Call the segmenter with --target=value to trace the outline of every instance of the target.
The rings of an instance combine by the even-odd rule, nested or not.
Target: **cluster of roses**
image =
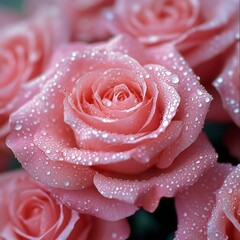
[[[178,225],[175,238],[180,240],[205,239],[240,239],[240,165],[217,162],[217,154],[202,129],[205,122],[210,121],[228,122],[231,126],[226,143],[232,156],[240,161],[239,142],[240,113],[239,102],[240,87],[239,76],[239,0],[188,0],[184,1],[134,0],[94,0],[90,1],[72,0],[50,0],[38,1],[30,0],[20,14],[0,10],[0,145],[1,153],[0,158],[1,170],[6,171],[12,151],[24,168],[20,170],[0,174],[0,239],[126,239],[130,232],[126,217],[133,215],[140,208],[153,213],[162,197],[175,197]]]

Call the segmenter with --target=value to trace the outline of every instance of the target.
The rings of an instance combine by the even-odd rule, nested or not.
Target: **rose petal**
[[[44,71],[50,60],[51,55],[55,47],[68,40],[70,34],[66,31],[63,35],[62,30],[62,26],[68,26],[67,20],[62,18],[62,12],[56,7],[54,8],[49,8],[48,11],[41,10],[35,15],[2,29],[1,30],[1,35],[5,37],[0,38],[0,65],[4,66],[4,71],[1,71],[0,109],[1,121],[4,119],[6,123],[2,124],[1,123],[0,136],[3,137],[9,132],[8,119],[9,114],[18,108],[36,93],[33,89],[26,91],[26,85],[29,84],[31,85],[30,81]]]
[[[188,240],[193,239],[207,239],[207,223],[211,215],[212,210],[216,201],[214,193],[217,189],[221,187],[223,181],[233,168],[229,165],[225,164],[217,164],[216,166],[208,170],[206,174],[194,185],[187,190],[182,192],[177,195],[175,201],[178,219],[178,229],[176,233],[176,239],[184,239]],[[221,228],[219,225],[220,222],[215,222],[214,225]],[[199,195],[201,192],[201,198]],[[209,239],[215,239],[214,237]]]
[[[142,207],[151,212],[155,210],[158,205],[160,198],[164,196],[167,197],[172,197],[178,191],[184,186],[193,184],[203,172],[205,170],[209,168],[216,161],[216,155],[212,147],[207,144],[207,138],[201,134],[195,143],[176,158],[173,164],[165,170],[152,169],[139,176],[134,176],[133,180],[129,179],[126,177],[122,178],[118,178],[115,176],[109,177],[99,173],[94,176],[94,183],[98,190],[103,196],[120,200],[125,202],[134,204],[139,207]],[[202,150],[202,145],[206,146],[203,152]]]
[[[210,95],[206,91],[200,84],[196,76],[192,72],[192,71],[182,57],[176,52],[172,46],[168,45],[163,47],[158,47],[149,49],[149,58],[151,57],[152,61],[156,62],[164,66],[178,76],[178,78],[173,78],[172,81],[174,82],[178,82],[178,93],[180,97],[181,101],[178,110],[177,114],[173,119],[179,120],[184,119],[181,133],[178,139],[177,144],[175,143],[171,145],[165,149],[161,156],[161,164],[158,165],[162,167],[169,166],[174,158],[184,149],[194,142],[197,137],[199,132],[203,125],[209,105],[212,99]]]
[[[232,50],[232,53],[227,62],[222,72],[219,76],[213,83],[213,85],[221,96],[223,106],[225,109],[229,114],[237,126],[240,127],[240,85],[239,81],[240,75],[239,64],[239,57],[240,45],[236,44]]]
[[[115,199],[109,199],[104,197],[99,194],[95,187],[90,187],[80,191],[76,191],[72,190],[65,191],[64,189],[60,189],[50,188],[53,197],[55,198],[72,209],[83,214],[87,214],[102,218],[102,219],[111,221],[115,221],[131,215],[139,209],[131,204],[126,203],[119,201]]]
[[[231,6],[224,1],[212,1],[210,2],[203,0],[200,5],[200,11],[202,15],[203,22],[196,26],[191,28],[187,32],[182,34],[180,38],[176,39],[177,47],[184,56],[191,67],[194,67],[208,61],[210,59],[212,59],[220,53],[225,51],[235,40],[235,36],[238,29],[238,24],[237,26],[238,18],[236,8],[238,4],[236,0],[233,0]],[[215,6],[214,8],[211,6]]]
[[[49,154],[55,150],[56,143],[58,143],[57,140],[53,146],[54,141],[48,142],[55,137],[57,132],[54,132],[50,135],[48,135],[46,130],[51,128],[43,122],[39,122],[37,115],[33,116],[32,111],[39,105],[34,102],[30,102],[19,110],[23,114],[13,116],[14,123],[13,129],[15,129],[15,135],[20,137],[20,141],[16,138],[12,139],[11,144],[16,149],[15,153],[17,156],[21,156],[28,152],[28,154],[22,163],[25,169],[33,173],[33,177],[38,180],[43,182],[51,186],[57,187],[68,188],[80,188],[91,185],[91,182],[87,181],[87,180],[92,178],[95,171],[84,166],[72,166],[65,162],[61,162],[61,158],[52,159],[56,161],[51,161],[47,156],[48,150],[50,151]],[[21,132],[20,134],[20,130],[25,127],[29,129],[28,133]],[[42,148],[37,148],[35,144],[41,145],[45,152],[40,149]],[[26,118],[22,119],[22,115],[26,114],[30,119]],[[40,130],[38,125],[43,124],[42,130]],[[28,134],[28,138],[24,138],[24,134]],[[35,131],[39,131],[35,137],[34,135]],[[55,152],[57,157],[59,157],[59,153]],[[47,146],[48,148],[44,150],[44,146]],[[82,178],[79,178],[79,174],[81,174]],[[40,165],[38,163],[39,161]]]
[[[226,235],[230,239],[238,239],[240,236],[240,224],[239,219],[240,221],[239,213],[240,207],[239,209],[240,193],[240,165],[237,165],[227,177],[224,182],[222,186],[219,190],[216,197],[216,207],[213,209],[211,217],[208,223],[208,235],[210,239],[226,238]]]

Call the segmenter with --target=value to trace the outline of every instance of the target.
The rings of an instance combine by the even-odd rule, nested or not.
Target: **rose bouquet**
[[[188,239],[240,239],[239,140],[240,114],[239,109],[240,91],[239,74],[239,2],[234,0],[228,2],[223,0],[149,1],[94,0],[90,1],[72,0],[47,0],[41,1],[25,0],[17,10],[0,8],[0,143],[0,171],[0,200],[1,208],[0,239]],[[10,171],[14,167],[22,169]]]

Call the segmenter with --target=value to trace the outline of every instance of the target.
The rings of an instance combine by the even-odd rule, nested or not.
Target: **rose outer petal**
[[[1,137],[5,136],[9,132],[8,117],[11,113],[17,109],[36,93],[33,89],[26,91],[26,85],[31,85],[30,81],[33,81],[33,79],[45,70],[55,47],[68,40],[69,36],[69,31],[62,33],[62,27],[68,29],[68,21],[62,18],[62,12],[55,8],[49,8],[48,11],[39,11],[37,15],[33,17],[8,26],[6,29],[0,29],[2,36],[0,40],[0,60],[3,56],[4,61],[0,63],[5,71],[1,72],[0,109],[0,119],[6,118],[4,128],[1,127],[0,134]]]
[[[216,155],[214,149],[209,145],[206,137],[202,133],[194,144],[193,144],[186,150],[177,157],[172,165],[164,171],[155,169],[150,170],[140,176],[135,176],[133,181],[125,177],[124,179],[113,177],[109,177],[99,173],[94,176],[94,183],[100,193],[107,198],[112,198],[129,203],[134,204],[139,207],[142,207],[148,211],[152,212],[157,208],[160,198],[164,196],[167,197],[171,197],[179,191],[185,186],[193,184],[205,170],[212,166],[216,159]],[[203,151],[202,146],[206,146]]]
[[[209,239],[215,240],[228,237],[230,239],[239,239],[240,235],[240,224],[239,220],[240,218],[239,214],[240,206],[239,207],[240,199],[240,165],[237,165],[227,177],[224,182],[222,186],[218,191],[216,195],[216,207],[213,209],[211,217],[208,223],[208,235]]]
[[[204,22],[194,27],[189,29],[187,32],[182,34],[179,38],[174,41],[181,54],[183,54],[184,57],[190,65],[193,68],[209,60],[222,53],[234,43],[236,34],[239,30],[238,19],[239,17],[236,10],[238,7],[238,0],[233,0],[231,4],[226,3],[228,2],[215,0],[210,2],[206,0],[202,0],[200,5],[201,7],[201,14],[203,14]]]
[[[226,176],[230,173],[233,168],[231,165],[225,164],[217,164],[216,166],[208,170],[204,176],[194,185],[187,190],[180,193],[176,195],[175,201],[178,219],[178,229],[176,233],[176,240],[180,240],[184,239],[189,240],[196,239],[203,240],[207,239],[207,224],[216,201],[214,193],[220,188]],[[213,223],[218,227],[221,221]],[[215,239],[214,237],[209,239]]]
[[[238,127],[240,127],[240,81],[239,83],[240,75],[240,68],[239,70],[240,60],[239,56],[240,48],[240,44],[236,42],[236,44],[232,49],[231,55],[230,55],[228,60],[222,72],[218,78],[213,82],[213,86],[215,87],[219,94],[220,94],[223,106]]]
[[[72,166],[68,163],[55,159],[51,160],[36,144],[39,144],[44,147],[45,142],[41,141],[40,136],[45,137],[46,142],[51,144],[48,146],[50,151],[49,154],[51,154],[51,151],[55,151],[55,145],[51,145],[54,141],[49,142],[47,138],[49,135],[49,138],[54,138],[55,134],[47,135],[44,129],[38,129],[41,125],[39,121],[38,116],[33,116],[33,112],[38,104],[35,100],[26,104],[23,108],[19,109],[19,115],[17,114],[12,116],[12,127],[15,131],[11,133],[16,136],[9,141],[8,140],[8,145],[14,148],[16,156],[21,157],[25,156],[22,160],[22,164],[27,171],[31,172],[33,177],[38,180],[50,186],[65,188],[72,189],[70,188],[76,189],[84,187],[91,185],[91,181],[89,181],[93,176],[94,170],[84,166]],[[39,134],[39,140],[41,144],[33,138],[37,137],[35,133]],[[23,131],[19,131],[22,129],[28,129],[28,132]],[[42,121],[43,126],[46,127],[44,121]],[[21,117],[23,116],[29,116],[29,118]],[[48,153],[48,149],[45,149],[46,153]],[[24,137],[26,133],[28,137]],[[56,140],[55,144],[59,142]],[[81,177],[80,179],[79,174]]]
[[[60,201],[62,203],[66,205],[70,208],[78,212],[83,214],[87,214],[102,218],[102,219],[111,221],[115,221],[131,215],[135,213],[138,209],[137,207],[131,204],[120,201],[119,200],[106,198],[101,195],[94,186],[81,190],[73,191],[75,190],[69,190],[67,191],[63,189],[49,188],[53,197]]]
[[[177,91],[180,97],[180,104],[176,116],[173,118],[176,120],[182,120],[183,122],[182,130],[178,140],[164,150],[161,157],[161,162],[159,163],[159,167],[168,167],[178,154],[189,146],[195,141],[203,126],[204,122],[212,97],[208,94],[204,88],[199,82],[196,76],[192,71],[192,70],[180,55],[176,51],[171,45],[164,45],[166,46],[152,48],[147,51],[152,61],[164,66],[179,77],[172,81],[178,81],[178,89]]]

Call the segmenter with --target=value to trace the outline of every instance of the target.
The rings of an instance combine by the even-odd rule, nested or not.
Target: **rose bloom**
[[[0,138],[5,138],[9,131],[8,121],[9,115],[24,103],[33,93],[28,92],[28,95],[25,94],[25,85],[37,76],[44,71],[51,58],[52,53],[54,48],[62,43],[67,41],[69,35],[67,31],[63,33],[62,28],[67,26],[67,23],[63,20],[61,12],[54,8],[50,8],[38,12],[36,15],[16,23],[12,24],[5,24],[0,30],[1,37],[0,42]]]
[[[60,240],[64,239],[68,240],[107,239],[126,239],[129,235],[129,227],[126,220],[122,220],[115,222],[109,222],[86,215],[78,215],[78,213],[68,208],[60,203],[56,204],[55,200],[51,198],[49,192],[41,186],[36,183],[26,172],[22,170],[16,171],[0,174],[0,205],[1,209],[0,230],[0,239],[7,239],[15,240],[20,239],[41,239],[48,240],[56,239]]]
[[[41,92],[11,116],[11,133],[7,143],[24,167],[34,178],[51,187],[54,196],[77,211],[92,214],[106,219],[115,220],[133,214],[140,206],[151,212],[155,210],[162,196],[174,196],[176,192],[186,186],[195,182],[201,174],[215,162],[216,154],[201,130],[210,103],[211,97],[200,84],[196,76],[172,46],[165,46],[154,52],[150,52],[129,36],[119,36],[108,42],[90,45],[78,43],[67,45],[59,50],[48,72],[28,87],[28,91],[32,92],[37,88]],[[83,208],[84,204],[82,198],[86,200],[88,204]],[[39,84],[44,86],[39,89]]]
[[[175,200],[178,219],[178,229],[176,233],[176,240],[187,239],[185,240],[199,239],[223,240],[227,239],[236,240],[240,238],[240,210],[239,206],[240,198],[240,165],[234,167],[228,164],[218,164],[207,172],[206,172],[200,180],[186,191],[181,192],[177,195]]]
[[[239,95],[240,90],[239,81],[239,27],[239,0],[233,0],[228,1],[222,0],[215,0],[211,1],[205,0],[195,0],[177,1],[167,0],[163,1],[155,0],[132,0],[126,1],[116,0],[112,6],[102,11],[107,19],[103,25],[113,35],[120,33],[127,33],[131,35],[139,41],[150,47],[157,45],[171,42],[175,45],[193,69],[197,75],[201,76],[201,82],[214,97],[213,105],[208,116],[210,120],[229,121],[229,117],[240,127],[240,118]]]

